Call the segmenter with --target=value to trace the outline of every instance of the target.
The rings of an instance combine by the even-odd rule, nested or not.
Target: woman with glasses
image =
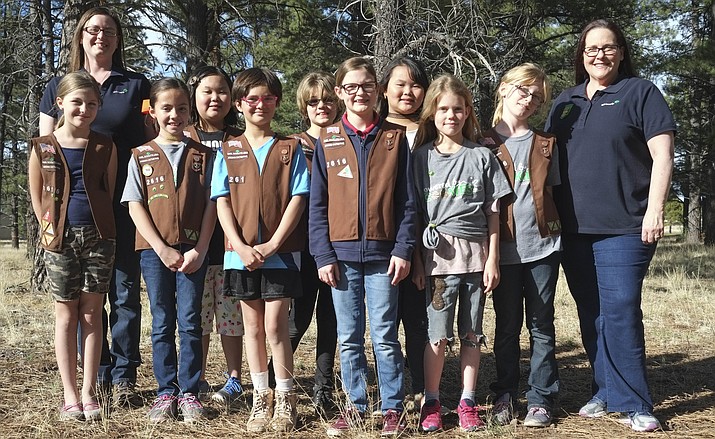
[[[142,102],[149,97],[150,83],[143,75],[125,70],[123,58],[124,37],[121,24],[115,13],[103,6],[87,10],[80,18],[72,40],[68,71],[86,70],[100,86],[102,104],[91,126],[92,130],[111,137],[116,145],[118,158],[116,185],[114,197],[114,214],[117,231],[114,271],[109,293],[110,311],[109,318],[104,311],[103,317],[104,341],[97,385],[106,390],[113,384],[113,401],[119,405],[140,405],[134,388],[137,376],[136,370],[141,363],[139,345],[141,321],[139,256],[134,250],[135,228],[127,209],[119,204],[127,176],[127,167],[131,154],[130,149],[156,136],[153,127],[146,124],[142,110]],[[58,84],[61,78],[53,78],[48,84],[41,100],[39,128],[40,135],[47,135],[53,131],[61,112],[55,105]],[[111,328],[112,345],[110,350],[106,338],[108,323]]]
[[[319,280],[315,261],[306,248],[301,254],[301,278],[303,289],[303,297],[293,299],[289,323],[289,332],[292,348],[294,352],[311,323],[314,309],[316,317],[317,337],[315,348],[316,363],[313,402],[317,413],[324,416],[326,411],[335,408],[333,392],[335,385],[333,370],[337,340],[336,320],[330,287]],[[304,123],[308,126],[308,130],[292,136],[299,139],[310,171],[317,140],[320,135],[321,129],[337,122],[342,112],[342,103],[335,94],[335,79],[331,74],[323,72],[313,72],[306,75],[299,84],[296,93],[297,105]]]
[[[309,230],[310,250],[315,258],[320,280],[332,287],[333,302],[336,315],[343,388],[348,398],[348,407],[326,432],[331,436],[364,430],[361,421],[369,405],[367,383],[368,366],[365,353],[366,307],[377,364],[383,424],[382,435],[397,435],[406,428],[403,413],[403,358],[397,331],[398,283],[408,275],[414,243],[414,199],[408,147],[403,127],[385,121],[375,112],[378,90],[375,68],[366,58],[355,57],[342,62],[336,73],[336,94],[345,104],[346,112],[338,123],[322,128],[315,150],[311,178]]]
[[[588,24],[581,33],[575,56],[575,86],[564,91],[556,100],[547,121],[547,130],[556,135],[559,148],[561,185],[554,188],[554,196],[562,223],[563,266],[571,293],[577,305],[583,343],[591,365],[593,375],[591,399],[578,411],[581,416],[592,418],[611,412],[624,412],[623,422],[636,431],[653,431],[662,427],[653,414],[653,404],[646,377],[644,330],[641,311],[642,285],[657,243],[664,235],[664,208],[670,185],[673,162],[675,123],[662,94],[653,83],[637,77],[632,64],[630,48],[621,29],[609,20],[597,20]]]

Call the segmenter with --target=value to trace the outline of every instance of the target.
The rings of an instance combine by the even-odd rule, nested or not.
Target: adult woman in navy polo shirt
[[[636,431],[652,431],[662,427],[652,413],[653,406],[646,377],[644,332],[641,307],[642,284],[657,243],[664,233],[664,208],[671,180],[675,123],[663,96],[654,84],[635,76],[629,47],[620,28],[608,20],[596,20],[585,27],[580,37],[575,57],[576,86],[566,90],[555,100],[546,127],[557,136],[560,157],[562,185],[554,188],[554,196],[562,222],[563,266],[571,292],[577,304],[583,343],[593,371],[592,398],[578,413],[583,417],[598,417],[610,412],[624,412],[623,422]]]
[[[110,307],[109,323],[111,327],[112,341],[111,355],[106,339],[107,316],[104,312],[104,340],[98,382],[101,387],[114,383],[114,399],[116,403],[127,404],[138,403],[134,389],[136,381],[136,369],[141,362],[139,344],[141,320],[139,259],[134,249],[135,228],[126,208],[118,204],[127,176],[127,165],[131,154],[130,149],[155,136],[153,128],[146,125],[141,111],[143,100],[149,97],[150,83],[143,75],[125,70],[123,62],[123,34],[121,24],[115,15],[107,8],[99,7],[88,10],[80,19],[72,40],[68,71],[87,70],[100,85],[102,104],[95,120],[91,126],[92,130],[112,137],[117,149],[118,160],[116,189],[114,199],[114,211],[117,230],[116,254],[113,278],[109,295]],[[48,83],[40,104],[40,136],[51,133],[60,114],[55,104],[56,90],[60,78],[54,78]]]

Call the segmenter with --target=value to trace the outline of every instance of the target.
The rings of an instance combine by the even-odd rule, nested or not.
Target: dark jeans
[[[315,383],[314,390],[334,390],[335,384],[333,371],[337,341],[337,325],[330,286],[319,280],[315,260],[308,252],[302,252],[301,273],[303,296],[293,300],[289,318],[289,332],[292,349],[296,351],[301,340],[311,323],[314,309],[315,311],[317,329]]]
[[[116,383],[123,382],[136,383],[137,374],[136,370],[142,362],[139,348],[141,329],[140,276],[140,254],[134,250],[136,228],[124,206],[115,207],[115,217],[117,233],[114,269],[108,297],[110,308],[109,316],[104,308],[102,315],[103,325],[103,343],[98,378],[99,383]],[[108,327],[111,327],[111,351],[107,338]]]
[[[555,353],[554,301],[560,257],[559,251],[545,258],[528,263],[500,266],[501,276],[500,283],[492,295],[496,321],[494,348],[497,375],[496,380],[489,386],[497,398],[504,394],[510,394],[513,399],[517,399],[520,374],[520,334],[526,312],[526,325],[530,335],[530,371],[528,380],[527,401],[528,407],[538,407],[551,408],[559,391],[559,378]]]
[[[203,352],[202,344],[201,305],[207,261],[196,272],[189,274],[174,272],[165,266],[154,250],[150,249],[141,251],[141,267],[149,298],[152,317],[152,333],[153,369],[158,385],[157,395],[169,394],[175,396],[187,393],[198,394]],[[182,254],[193,247],[183,244],[178,249]],[[177,327],[179,339],[179,350],[177,358],[176,339]]]
[[[571,293],[576,303],[580,322],[582,340],[593,370],[592,395],[607,403],[608,412],[652,411],[652,400],[647,382],[644,331],[641,306],[642,288],[643,281],[656,248],[656,244],[646,245],[641,240],[640,233],[623,235],[602,235],[568,234],[561,237],[564,249],[562,263]]]
[[[398,328],[401,321],[404,329],[405,337],[406,364],[412,380],[412,393],[424,393],[424,350],[428,341],[427,330],[427,313],[425,305],[425,290],[419,290],[412,281],[410,273],[407,278],[400,282],[399,286],[398,309]]]

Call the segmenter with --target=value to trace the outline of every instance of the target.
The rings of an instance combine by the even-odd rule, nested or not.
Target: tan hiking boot
[[[297,411],[296,407],[297,401],[297,396],[293,391],[287,392],[275,391],[275,405],[273,417],[271,422],[271,426],[274,431],[281,432],[287,432],[291,431],[295,428],[297,416]]]
[[[253,393],[253,405],[251,413],[247,422],[247,430],[250,432],[266,432],[272,417],[272,411],[273,395],[271,389],[267,389],[261,392],[254,390]]]

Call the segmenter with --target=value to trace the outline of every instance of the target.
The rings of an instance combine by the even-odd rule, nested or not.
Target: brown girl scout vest
[[[545,185],[552,157],[552,152],[555,145],[555,137],[550,134],[535,131],[529,157],[529,167],[530,182],[534,204],[536,218],[541,237],[561,234],[561,224],[555,204],[552,197],[551,188]],[[492,149],[509,179],[512,189],[514,185],[514,167],[513,160],[501,138],[495,130],[491,129],[484,133],[484,138],[480,140],[481,144]],[[500,239],[504,241],[513,241],[515,237],[515,225],[513,215],[513,196],[500,206]]]
[[[32,147],[40,162],[43,189],[41,198],[42,214],[40,227],[41,231],[41,245],[48,251],[59,251],[62,246],[62,241],[65,231],[66,219],[70,193],[70,173],[61,148],[54,134],[32,139]],[[93,218],[101,239],[114,239],[116,235],[112,201],[113,194],[109,191],[109,179],[108,168],[114,144],[110,138],[91,131],[83,157],[82,172],[84,184]]]
[[[365,235],[368,240],[393,241],[396,237],[394,203],[394,192],[399,162],[399,149],[401,140],[404,135],[404,127],[383,121],[371,147],[367,161],[366,175],[360,175],[357,154],[341,122],[322,128],[320,139],[321,145],[324,151],[328,184],[328,216],[330,241],[347,241],[360,239],[358,227],[360,178],[366,179],[366,190]]]
[[[198,241],[207,197],[207,185],[211,177],[206,175],[207,162],[212,156],[209,148],[188,138],[183,138],[186,144],[178,167],[175,186],[172,166],[162,149],[153,141],[133,149],[132,153],[142,176],[142,189],[145,206],[157,230],[167,244],[171,246],[178,244],[194,244]],[[137,230],[135,249],[142,250],[152,248]]]
[[[229,141],[224,145],[223,154],[227,169],[232,210],[236,219],[239,236],[246,245],[253,246],[258,244],[259,230],[262,242],[267,242],[274,234],[292,197],[290,183],[296,148],[300,147],[299,140],[278,136],[271,146],[260,174],[253,149],[243,134],[236,140]],[[277,253],[301,251],[305,246],[307,225],[303,215],[300,221],[278,249]],[[226,250],[232,250],[227,246]]]

